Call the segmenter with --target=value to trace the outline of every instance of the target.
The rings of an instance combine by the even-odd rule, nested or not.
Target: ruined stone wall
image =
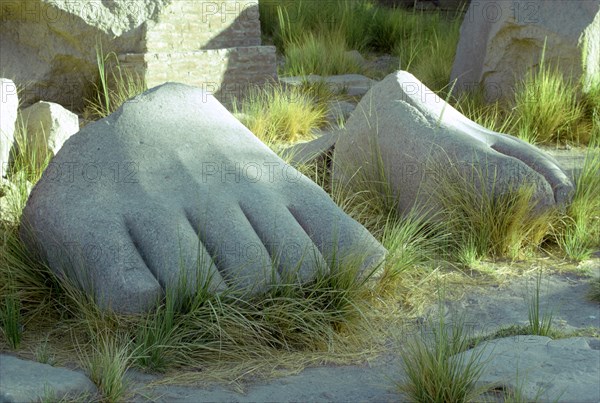
[[[145,52],[188,51],[237,47],[257,46],[261,44],[260,24],[258,6],[258,1],[241,0],[217,1],[191,0],[174,0],[159,17],[158,23],[149,22],[147,29]]]
[[[202,88],[215,95],[218,99],[227,104],[231,101],[232,97],[240,97],[249,86],[263,83],[277,78],[275,67],[276,63],[275,48],[270,46],[252,46],[184,52],[166,53],[124,54],[119,57],[121,66],[130,71],[134,71],[136,75],[143,78],[149,88],[169,81],[180,82]]]
[[[145,80],[147,86],[152,87],[168,81],[174,81],[196,86],[216,95],[222,102],[229,103],[232,97],[239,97],[248,86],[260,84],[276,79],[276,49],[271,46],[260,46],[261,40],[260,21],[257,1],[243,0],[215,1],[191,0],[173,0],[160,15],[157,21],[148,21],[145,27],[143,51],[134,53],[120,53],[119,58],[121,66],[126,69],[132,71]]]

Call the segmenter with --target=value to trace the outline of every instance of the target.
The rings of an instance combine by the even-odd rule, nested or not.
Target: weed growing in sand
[[[48,337],[46,337],[44,341],[39,344],[35,349],[34,353],[36,361],[42,363],[47,364],[53,366],[56,362],[56,356],[52,353],[50,348],[48,344]]]
[[[541,313],[540,300],[540,291],[542,279],[542,273],[540,269],[536,277],[536,282],[534,291],[529,301],[528,308],[529,331],[531,335],[545,336],[549,336],[551,333],[553,317],[552,311],[547,309],[543,314]]]
[[[5,295],[2,306],[0,309],[0,326],[3,334],[11,347],[15,350],[19,348],[21,342],[23,330],[23,325],[21,313],[21,303],[16,295]]]
[[[400,220],[391,220],[385,223],[381,241],[388,251],[387,262],[380,282],[382,286],[393,285],[399,276],[419,265],[429,265],[434,266],[448,257],[446,247],[448,243],[449,235],[444,229],[443,224],[436,222],[432,224],[424,214],[416,212],[412,212]]]
[[[159,305],[157,309],[149,313],[146,317],[140,324],[134,340],[134,347],[135,354],[133,358],[135,364],[139,367],[153,371],[163,372],[172,365],[172,354],[175,349],[178,342],[178,324],[174,321],[175,317],[175,298],[172,292],[167,292],[164,304]]]
[[[405,378],[399,386],[400,391],[406,394],[411,401],[420,402],[457,402],[474,401],[487,389],[477,387],[476,383],[481,376],[485,367],[485,362],[481,362],[482,353],[474,353],[467,359],[460,360],[456,354],[467,349],[468,337],[464,330],[464,325],[460,320],[451,326],[444,319],[442,298],[438,303],[440,313],[436,323],[431,323],[431,331],[424,334],[415,335],[402,346],[400,354],[403,361],[403,368],[405,372]]]

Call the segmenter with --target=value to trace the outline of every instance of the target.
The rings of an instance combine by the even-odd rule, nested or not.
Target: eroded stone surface
[[[512,98],[515,81],[524,77],[525,72],[536,69],[540,62],[545,43],[545,65],[559,65],[562,72],[576,81],[582,79],[586,90],[598,83],[600,72],[600,0],[555,0],[551,1],[537,0],[498,1],[492,0],[471,2],[461,27],[460,38],[451,75],[451,84],[456,80],[455,91],[458,92],[478,89],[479,84],[483,86],[487,100],[508,99]]]
[[[243,290],[252,294],[266,290],[270,284],[286,281],[310,282],[319,272],[337,269],[342,259],[356,258],[364,269],[375,267],[383,260],[385,250],[366,229],[343,212],[320,187],[284,162],[228,112],[213,96],[199,89],[179,84],[169,83],[150,90],[126,103],[109,117],[90,124],[66,141],[34,188],[23,213],[21,236],[32,251],[37,251],[55,272],[64,274],[94,295],[101,307],[126,312],[140,312],[153,306],[165,288],[181,287],[179,295],[194,292],[201,286],[217,293],[226,289]]]
[[[80,111],[85,107],[84,99],[97,99],[98,68],[97,57],[104,60],[109,84],[128,76],[132,77],[138,87],[142,82],[151,87],[171,80],[206,86],[208,91],[232,93],[249,84],[261,84],[276,77],[274,47],[261,47],[260,25],[258,3],[252,0],[232,0],[217,2],[178,0],[90,0],[82,1],[60,0],[2,1],[2,23],[0,27],[0,58],[3,72],[25,89],[20,96],[25,106],[41,100],[56,102],[71,110]],[[120,67],[118,71],[114,68],[117,62]]]

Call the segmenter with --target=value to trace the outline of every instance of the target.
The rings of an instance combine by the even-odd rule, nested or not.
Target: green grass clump
[[[15,131],[14,135],[15,143],[11,151],[11,164],[7,173],[7,179],[13,185],[4,190],[5,193],[2,207],[4,219],[14,223],[19,222],[22,210],[26,203],[30,192],[33,186],[39,179],[52,158],[52,154],[45,146],[41,147],[41,143],[29,138],[26,123],[18,119],[15,126]]]
[[[363,50],[368,43],[368,38],[365,34],[373,23],[373,17],[377,8],[371,0],[335,0],[323,2],[284,0],[268,0],[259,2],[261,18],[261,31],[266,35],[272,37],[275,44],[282,54],[286,53],[287,45],[307,32],[320,33],[324,35],[337,30],[342,29],[348,45],[357,50]]]
[[[519,120],[518,137],[530,143],[541,143],[574,142],[586,145],[589,140],[589,126],[578,130],[585,111],[579,99],[579,86],[569,78],[564,76],[562,72],[555,66],[550,66],[545,63],[545,45],[537,71],[528,71],[521,83],[518,84],[515,93],[515,103],[514,110]]]
[[[403,368],[405,372],[405,378],[399,386],[400,391],[406,394],[411,401],[418,402],[458,402],[475,401],[486,390],[475,386],[483,372],[485,363],[481,361],[481,354],[472,354],[468,360],[460,360],[455,355],[468,349],[468,343],[469,339],[465,333],[463,323],[459,321],[451,326],[444,319],[443,310],[440,310],[439,319],[433,325],[431,332],[416,335],[407,341],[402,347],[400,355],[403,361]]]
[[[569,258],[576,260],[583,260],[589,258],[594,251],[600,247],[600,192],[597,191],[600,187],[600,147],[595,139],[588,149],[583,167],[575,181],[576,189],[573,199],[561,221],[556,228],[554,237],[559,246]]]
[[[456,49],[459,37],[462,18],[457,17],[463,13],[459,12],[454,18],[443,17],[438,13],[431,15],[419,15],[414,13],[408,17],[410,30],[404,32],[403,39],[394,44],[393,53],[400,58],[401,69],[409,71],[429,88],[445,99],[450,89],[449,82]]]
[[[382,243],[388,251],[386,266],[383,275],[382,284],[393,284],[395,279],[419,265],[436,264],[448,257],[446,247],[449,235],[441,223],[433,223],[423,214],[414,211],[401,219],[386,223],[383,229]]]
[[[542,276],[541,269],[536,277],[535,289],[529,300],[528,307],[529,334],[540,336],[552,336],[552,328],[553,314],[551,310],[547,310],[542,315],[540,304],[540,292]]]
[[[354,73],[361,73],[362,69],[353,57],[347,53],[350,50],[344,37],[338,32],[330,32],[326,34],[307,32],[298,38],[290,41],[286,48],[285,60],[284,75],[295,76],[312,74],[325,75],[323,76]]]
[[[125,341],[128,338],[124,336],[119,337],[111,334],[105,331],[98,331],[97,336],[93,341],[91,348],[91,353],[86,351],[82,352],[80,360],[90,379],[97,387],[106,402],[119,402],[124,401],[127,393],[127,384],[124,378],[126,372],[130,365],[131,357],[130,359],[129,342]]]
[[[323,2],[276,0],[260,2],[262,32],[272,38],[278,50],[287,59],[282,75],[306,75],[310,74],[329,75],[361,72],[361,66],[357,66],[353,59],[345,53],[349,50],[357,50],[363,53],[371,52],[376,54],[387,53],[400,57],[402,69],[410,71],[432,89],[438,90],[447,86],[457,44],[462,12],[453,17],[444,15],[440,12],[429,13],[382,7],[372,1],[335,0]]]
[[[311,139],[313,130],[324,124],[327,110],[323,103],[318,102],[312,94],[301,87],[286,88],[280,85],[271,85],[263,88],[251,88],[242,101],[234,103],[234,111],[241,119],[242,123],[262,141],[267,144],[271,144],[275,142],[288,143],[304,139]]]
[[[490,102],[486,101],[484,93],[480,90],[465,92],[456,98],[450,97],[450,101],[455,108],[469,119],[479,124],[488,129],[502,133],[516,133],[518,121],[515,115],[508,110],[507,105],[500,101]]]
[[[451,232],[458,251],[464,253],[466,248],[471,256],[493,258],[507,257],[515,259],[535,252],[549,234],[557,213],[551,208],[539,213],[535,211],[534,191],[533,187],[508,187],[501,192],[496,186],[495,180],[497,172],[489,172],[474,165],[470,168],[471,172],[460,172],[456,165],[432,163],[432,192],[441,209],[441,219]]]
[[[96,53],[98,72],[98,83],[93,84],[93,95],[85,100],[84,118],[94,120],[108,116],[119,108],[124,102],[133,97],[142,93],[147,90],[144,80],[134,72],[125,69],[121,67],[116,53],[112,52],[105,55],[101,44],[96,47]]]
[[[5,295],[2,301],[2,306],[0,309],[0,328],[5,338],[13,349],[18,349],[21,342],[23,330],[22,331],[21,303],[17,296],[13,295]]]

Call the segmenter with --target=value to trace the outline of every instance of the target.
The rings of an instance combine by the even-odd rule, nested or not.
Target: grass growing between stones
[[[520,123],[516,135],[520,138],[530,143],[558,143],[572,142],[586,145],[589,141],[590,129],[588,125],[581,127],[585,111],[584,107],[579,100],[579,87],[562,73],[557,67],[549,66],[544,63],[544,49],[538,71],[529,71],[515,91],[515,104],[514,111]]]
[[[411,401],[418,402],[456,402],[477,401],[479,397],[487,388],[476,387],[476,383],[483,373],[485,362],[481,362],[481,354],[474,354],[466,361],[457,359],[455,355],[467,349],[469,339],[462,322],[459,321],[451,326],[444,317],[442,303],[440,299],[438,317],[435,323],[431,323],[429,331],[415,335],[402,346],[400,354],[403,360],[403,368],[406,374],[399,386],[400,391],[406,394]]]
[[[48,150],[39,146],[39,143],[29,141],[27,131],[27,127],[21,119],[17,119],[14,136],[15,142],[11,152],[10,160],[11,164],[7,172],[8,185],[4,187],[0,186],[0,195],[4,196],[0,201],[0,220],[15,222],[19,221],[21,216],[21,212],[24,207],[34,183],[38,181],[49,162],[52,156]]]
[[[578,182],[578,191],[561,224],[556,224],[552,215],[535,222],[526,220],[531,193],[527,189],[517,190],[503,198],[477,197],[475,192],[465,192],[464,184],[449,187],[446,212],[449,224],[415,213],[399,218],[383,169],[379,181],[362,180],[359,188],[343,189],[332,186],[326,166],[304,168],[314,181],[326,189],[344,210],[366,226],[389,250],[388,262],[373,285],[358,279],[352,269],[317,278],[315,282],[301,286],[283,286],[249,302],[233,295],[201,295],[181,306],[168,294],[155,311],[131,318],[102,312],[86,297],[31,256],[19,242],[16,231],[18,219],[0,225],[0,299],[12,316],[17,311],[22,351],[36,349],[40,333],[48,333],[43,356],[55,356],[57,363],[66,363],[75,351],[71,345],[80,345],[81,364],[101,374],[96,380],[107,400],[126,395],[122,369],[131,366],[148,371],[165,372],[173,381],[193,383],[200,379],[243,380],[246,376],[277,373],[276,366],[291,372],[312,363],[360,361],[381,348],[378,337],[389,322],[411,316],[430,304],[439,278],[460,287],[488,280],[471,277],[454,268],[488,258],[531,256],[552,232],[564,253],[574,259],[585,259],[598,242],[600,222],[597,168],[600,160],[593,151]],[[441,89],[447,82],[455,32],[442,34],[435,24],[422,23],[437,16],[396,10],[389,19],[370,2],[286,2],[297,11],[304,7],[315,7],[307,17],[289,19],[293,25],[287,34],[276,26],[273,31],[290,55],[298,42],[298,52],[329,51],[327,41],[345,41],[348,49],[392,51],[401,56],[402,66],[423,79],[430,88]],[[323,102],[329,95],[314,87],[295,90],[272,89],[238,106],[242,119],[265,143],[280,143],[310,137],[310,130],[323,124]],[[454,370],[448,356],[461,343],[442,318],[431,341],[408,346],[406,352],[419,362],[421,374],[414,372],[416,386],[432,396],[440,396],[434,387],[463,376]],[[97,117],[117,108],[123,100],[144,90],[123,72],[103,67],[109,57],[99,56],[101,76],[97,97],[91,100],[89,113]],[[27,187],[36,182],[48,162],[29,150],[24,142],[10,179],[19,184],[19,196],[11,197],[15,217],[19,217],[27,197]],[[466,102],[479,122],[501,131],[522,121],[498,103],[486,106]],[[348,10],[331,18],[345,18],[343,27],[318,27],[315,23],[336,10],[340,3]],[[287,64],[305,73],[320,73],[321,65],[313,60],[308,68],[292,60]],[[468,375],[448,390],[452,397],[468,392]],[[595,133],[600,129],[598,114],[591,106],[586,113],[596,118]],[[110,75],[123,88],[109,90]],[[313,44],[298,41],[309,32]],[[1,350],[11,345],[5,334]],[[338,37],[327,38],[326,32],[335,32]],[[420,379],[424,373],[439,378]],[[129,334],[131,341],[123,339],[120,334]],[[446,179],[454,181],[451,170]]]
[[[432,89],[440,90],[447,86],[449,79],[462,18],[462,10],[453,15],[446,15],[438,11],[430,13],[415,10],[410,11],[399,8],[390,9],[380,6],[374,1],[361,1],[335,0],[324,2],[297,2],[286,0],[260,1],[261,25],[263,34],[271,37],[286,62],[281,73],[285,75],[306,75],[311,74],[326,75],[359,73],[363,70],[346,51],[357,50],[363,53],[392,54],[400,58],[402,69],[410,71]]]
[[[540,293],[542,278],[542,273],[540,270],[536,277],[536,282],[534,291],[529,300],[528,307],[529,334],[541,336],[551,336],[552,331],[553,312],[547,308],[544,313],[541,313],[540,300]]]
[[[87,351],[81,353],[80,360],[90,379],[98,388],[103,397],[103,400],[110,403],[123,401],[126,398],[128,386],[124,379],[125,373],[131,362],[128,341],[123,337],[110,336],[103,330],[99,330],[91,345],[91,352]]]
[[[341,362],[367,357],[378,345],[372,340],[373,324],[368,322],[374,311],[371,301],[372,291],[365,278],[357,276],[358,264],[348,262],[332,265],[339,268],[317,277],[312,283],[303,285],[287,284],[281,285],[262,295],[249,299],[233,292],[217,296],[201,292],[186,299],[174,298],[179,293],[169,292],[157,309],[144,315],[126,316],[100,311],[94,303],[70,284],[30,257],[18,239],[16,232],[12,231],[2,251],[9,259],[0,266],[0,276],[13,278],[17,295],[22,301],[21,320],[25,325],[23,349],[33,351],[39,342],[38,334],[52,329],[44,342],[49,344],[58,364],[68,362],[73,355],[73,345],[78,346],[77,351],[83,365],[108,401],[119,401],[125,389],[122,383],[124,370],[131,366],[154,372],[187,371],[187,381],[210,378],[214,379],[243,378],[257,372],[264,373],[269,367],[300,368],[309,363],[330,361]],[[7,298],[7,286],[3,281],[0,291],[0,298]],[[5,341],[0,341],[0,348],[6,348]]]
[[[311,87],[292,87],[287,89],[280,85],[271,85],[264,88],[251,88],[241,102],[234,102],[234,112],[245,126],[249,128],[261,141],[268,145],[276,143],[288,143],[301,140],[312,139],[312,131],[325,124],[325,118],[327,111],[327,106],[315,96],[315,92],[311,91]]]
[[[600,187],[600,136],[598,136],[588,148],[583,168],[575,180],[576,190],[572,203],[568,207],[566,213],[558,225],[555,236],[556,241],[567,257],[576,260],[583,260],[589,258],[594,251],[600,247],[600,192],[597,191]]]
[[[127,100],[148,90],[142,78],[137,75],[133,72],[123,69],[120,64],[117,56],[113,51],[105,55],[101,43],[96,46],[96,55],[98,71],[98,82],[93,84],[94,89],[92,95],[85,100],[84,119],[96,120],[107,116],[118,109]]]

